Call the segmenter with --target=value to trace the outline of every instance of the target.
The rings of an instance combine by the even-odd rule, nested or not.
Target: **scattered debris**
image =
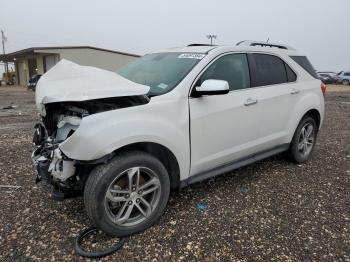
[[[249,191],[248,187],[247,187],[243,185],[241,185],[239,189],[241,191],[239,192],[246,193]]]
[[[196,206],[197,209],[204,211],[208,209],[208,206],[203,203],[198,203]]]
[[[14,109],[18,107],[19,106],[13,105],[8,105],[10,106],[6,106],[1,109]]]
[[[218,200],[220,201],[221,199],[219,196],[215,195],[214,197]]]
[[[12,193],[14,191],[19,190],[17,189],[21,188],[21,186],[5,185],[0,185],[0,191],[7,193]]]

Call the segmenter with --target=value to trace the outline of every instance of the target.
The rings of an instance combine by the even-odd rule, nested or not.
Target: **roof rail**
[[[236,46],[243,45],[253,46],[270,47],[274,47],[287,50],[296,50],[293,47],[281,44],[265,42],[253,41],[249,40],[245,40],[237,43]]]
[[[195,44],[191,44],[187,45],[187,47],[196,46],[214,46],[216,45],[207,44],[203,44],[193,43]]]

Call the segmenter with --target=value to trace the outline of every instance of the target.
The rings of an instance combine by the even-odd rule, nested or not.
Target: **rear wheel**
[[[161,162],[157,158],[143,152],[137,152],[133,151],[116,157],[109,163],[96,167],[91,173],[86,183],[84,191],[84,203],[89,217],[98,227],[108,234],[121,237],[133,234],[144,230],[157,222],[164,211],[168,200],[170,189],[169,177],[167,171]]]
[[[291,158],[296,162],[300,163],[304,162],[308,160],[315,146],[318,129],[316,122],[311,116],[305,116],[300,122],[296,130],[291,143],[289,151]]]

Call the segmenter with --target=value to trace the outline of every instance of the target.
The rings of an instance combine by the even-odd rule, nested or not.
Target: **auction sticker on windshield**
[[[178,58],[184,58],[195,59],[199,59],[199,60],[203,58],[204,56],[205,58],[205,54],[191,53],[186,53],[179,55]]]

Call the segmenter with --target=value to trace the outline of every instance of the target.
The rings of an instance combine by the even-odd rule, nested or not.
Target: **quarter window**
[[[212,64],[208,68],[202,75],[197,82],[196,86],[200,86],[205,80],[211,79],[224,80],[228,82],[230,90],[236,90],[248,88],[250,87],[250,83],[249,70],[247,58],[246,54],[229,54],[231,55],[226,55],[218,59]]]
[[[317,73],[316,72],[312,65],[306,56],[289,56],[297,63],[312,76],[317,79],[318,79]]]

